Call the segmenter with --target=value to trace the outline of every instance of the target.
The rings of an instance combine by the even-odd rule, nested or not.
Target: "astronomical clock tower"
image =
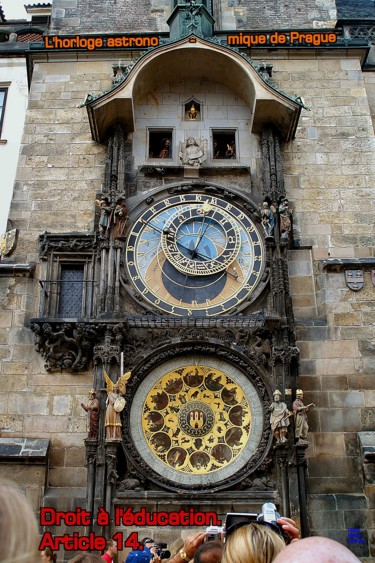
[[[106,156],[102,180],[92,194],[93,232],[46,233],[40,237],[40,255],[46,271],[43,318],[33,319],[32,326],[50,369],[93,370],[92,385],[95,408],[90,413],[90,433],[85,441],[87,461],[87,508],[95,513],[101,505],[112,515],[121,514],[131,507],[133,514],[146,508],[149,518],[133,529],[160,539],[176,538],[176,528],[162,526],[156,533],[149,520],[162,512],[214,512],[223,520],[227,512],[259,512],[264,502],[274,502],[282,514],[301,518],[302,530],[307,533],[305,494],[305,443],[295,444],[292,416],[287,439],[276,441],[270,422],[274,391],[278,389],[290,412],[298,384],[298,360],[288,280],[287,255],[292,243],[292,218],[285,190],[280,146],[294,137],[303,101],[277,89],[271,82],[272,65],[254,63],[247,56],[213,37],[213,16],[209,3],[184,2],[175,6],[168,21],[171,33],[142,51],[120,63],[113,54],[113,82],[101,93],[89,94],[81,107],[88,117],[87,130]],[[123,529],[124,521],[113,518],[111,533]],[[210,523],[191,519],[191,527]],[[59,286],[58,293],[47,290]]]

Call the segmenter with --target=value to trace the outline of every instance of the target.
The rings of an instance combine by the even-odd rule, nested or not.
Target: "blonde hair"
[[[0,479],[0,547],[1,561],[4,563],[40,563],[40,555],[38,551],[39,537],[37,522],[35,516],[31,507],[21,492],[14,483]]]
[[[251,523],[251,524],[243,526],[234,531],[232,535],[226,540],[222,559],[222,563],[271,563],[278,553],[285,548],[285,543],[281,537],[275,532],[262,524]]]

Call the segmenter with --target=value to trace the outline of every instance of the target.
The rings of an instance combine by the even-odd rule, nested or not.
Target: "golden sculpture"
[[[131,371],[127,372],[118,379],[116,383],[113,382],[104,369],[104,377],[106,382],[107,400],[106,404],[105,427],[105,434],[106,440],[121,440],[121,428],[122,426],[120,414],[124,408],[126,403],[124,397],[126,390],[126,385],[131,376]]]
[[[251,432],[252,420],[250,405],[241,387],[225,373],[218,369],[209,366],[195,365],[178,368],[166,374],[156,382],[146,397],[142,413],[142,427],[144,436],[153,454],[166,465],[180,472],[191,474],[205,474],[219,470],[236,460],[246,446]]]
[[[189,111],[188,112],[188,116],[190,120],[196,120],[198,116],[198,112],[195,107],[194,103],[192,103],[192,104]]]

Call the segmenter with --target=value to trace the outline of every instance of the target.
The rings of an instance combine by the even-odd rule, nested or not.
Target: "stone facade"
[[[374,242],[375,144],[373,123],[375,112],[373,72],[363,72],[363,51],[351,49],[294,49],[273,51],[261,50],[244,51],[257,63],[265,60],[273,66],[272,81],[281,91],[301,96],[304,103],[294,140],[281,144],[285,188],[293,213],[293,242],[288,250],[288,277],[295,324],[295,345],[299,348],[298,385],[305,393],[305,402],[317,405],[309,413],[307,485],[309,532],[329,536],[349,546],[365,562],[375,557],[374,492],[373,459],[370,455],[375,419],[374,362],[374,283],[370,273],[375,269]],[[112,89],[112,65],[118,63],[119,53],[62,53],[47,58],[43,52],[34,57],[29,102],[10,217],[20,231],[16,252],[4,263],[8,268],[6,276],[0,269],[0,417],[2,438],[49,438],[50,455],[43,468],[17,465],[12,477],[25,487],[36,511],[42,503],[68,510],[83,503],[87,481],[86,458],[87,416],[81,406],[93,384],[93,369],[47,372],[30,327],[31,319],[39,318],[44,295],[39,286],[51,275],[47,261],[40,258],[39,237],[44,233],[78,233],[90,235],[97,230],[98,214],[94,200],[102,190],[109,159],[106,145],[93,142],[86,107],[79,107],[89,91],[99,93]],[[232,189],[236,185],[260,205],[263,185],[260,135],[248,132],[253,110],[226,85],[189,79],[176,82],[171,72],[171,79],[135,102],[135,130],[126,134],[127,175],[130,193],[144,200],[153,189],[184,179],[177,157],[179,145],[190,132],[211,142],[212,129],[236,128],[240,158],[230,172],[211,158],[200,175]],[[171,9],[170,2],[108,3],[77,0],[54,0],[51,33],[164,32]],[[214,2],[215,29],[248,30],[273,28],[278,12],[277,28],[332,28],[336,21],[336,3],[309,1],[308,9],[292,2],[278,11],[278,3]],[[160,163],[148,159],[148,130],[167,127],[173,129],[174,156],[163,175],[145,170]],[[201,101],[207,112],[201,124],[183,122],[182,109],[190,95]],[[364,269],[364,287],[357,292],[348,288],[344,275],[345,270]],[[12,264],[37,264],[33,277],[10,275]],[[161,509],[173,501],[166,497],[165,504],[151,498],[146,500],[153,509]],[[140,53],[121,52],[122,63],[129,64]],[[221,508],[247,510],[225,497]],[[359,530],[360,540],[348,544],[348,529]],[[131,313],[140,310],[126,296],[126,306]],[[9,475],[10,464],[0,464],[2,474]],[[296,474],[291,472],[291,489],[296,488]],[[170,541],[172,534],[164,532],[161,538]],[[151,527],[144,534],[156,535]]]
[[[289,2],[287,6],[278,0],[275,2],[253,2],[250,0],[241,1],[237,0],[227,0],[215,3],[214,12],[219,29],[224,29],[231,30],[236,29],[240,30],[255,29],[272,29],[276,26],[278,29],[303,28],[309,28],[334,27],[336,19],[336,4],[333,0],[323,3],[315,0],[311,0],[304,2],[303,6],[298,2]],[[277,26],[274,25],[277,20]],[[291,27],[291,21],[294,23]]]

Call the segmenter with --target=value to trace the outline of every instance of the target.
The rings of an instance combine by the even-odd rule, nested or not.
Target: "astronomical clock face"
[[[205,356],[201,363],[197,363],[197,358],[186,358],[192,362],[187,364],[176,358],[156,368],[139,387],[134,397],[130,417],[130,430],[133,440],[144,461],[156,472],[177,484],[199,485],[216,484],[245,466],[256,451],[262,436],[263,426],[262,403],[255,388],[245,375],[237,368],[213,356]]]
[[[214,316],[234,309],[252,294],[260,281],[264,268],[264,246],[257,227],[240,208],[220,198],[201,194],[175,195],[153,204],[135,222],[127,239],[126,252],[126,265],[129,278],[139,294],[150,304],[167,313],[182,316]]]

